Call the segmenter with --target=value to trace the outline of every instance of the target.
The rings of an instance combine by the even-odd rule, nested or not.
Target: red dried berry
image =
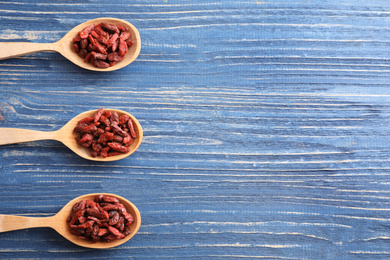
[[[73,131],[79,135],[74,138],[78,144],[89,149],[88,151],[92,157],[100,156],[104,158],[117,155],[124,153],[128,153],[130,150],[129,146],[136,137],[135,131],[132,120],[129,115],[124,114],[119,116],[116,111],[107,111],[102,107],[96,111],[96,113],[91,117],[84,118],[78,121],[77,125]]]
[[[92,58],[91,57],[91,61],[90,59],[92,65],[95,67],[100,68],[106,68],[110,67],[109,63],[105,62],[104,61]]]
[[[124,56],[127,53],[128,49],[127,43],[123,40],[125,39],[120,38],[119,43],[119,54],[120,56]]]
[[[94,243],[100,240],[103,241],[110,242],[117,239],[121,239],[130,234],[130,228],[131,224],[134,220],[134,218],[131,214],[127,213],[125,206],[117,199],[110,196],[100,194],[95,197],[95,200],[82,201],[74,205],[70,214],[67,220],[71,233],[83,239],[88,240]]]
[[[130,32],[124,32],[120,35],[120,39],[126,40],[131,36]]]
[[[109,40],[107,44],[108,47],[110,47],[114,44],[117,39],[118,39],[119,35],[118,33],[114,33]]]
[[[108,146],[114,150],[122,153],[127,153],[129,152],[129,148],[120,144],[121,143],[114,142],[110,142],[112,143],[108,143]]]
[[[123,60],[128,51],[128,48],[133,44],[130,39],[131,35],[128,28],[124,26],[117,25],[106,23],[101,23],[97,25],[91,25],[80,31],[78,36],[73,38],[72,40],[74,44],[74,51],[86,62],[90,62],[94,67],[101,68],[107,68],[116,64],[116,62]]]
[[[94,29],[95,25],[93,24],[85,28],[81,31],[79,32],[79,36],[82,40],[83,39],[87,38],[92,30]]]
[[[111,33],[118,33],[120,32],[117,26],[115,25],[103,22],[100,24],[102,28],[103,29]]]

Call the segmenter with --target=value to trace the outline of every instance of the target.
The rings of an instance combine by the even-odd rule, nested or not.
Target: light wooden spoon
[[[97,110],[91,110],[78,115],[72,119],[57,131],[40,131],[15,128],[0,128],[0,145],[4,145],[42,140],[56,140],[61,142],[77,154],[82,157],[89,160],[106,162],[109,161],[114,161],[122,159],[130,155],[136,151],[142,142],[143,136],[143,131],[141,126],[137,119],[132,115],[124,111],[115,109],[105,109],[105,111],[117,111],[118,115],[127,114],[132,119],[135,131],[137,136],[130,146],[130,151],[127,153],[104,158],[102,157],[92,157],[89,153],[87,149],[81,146],[76,142],[75,137],[78,135],[73,131],[76,126],[78,121],[84,118],[93,116]]]
[[[92,194],[87,194],[76,198],[72,200],[61,209],[56,215],[49,217],[27,217],[21,216],[0,214],[0,233],[4,232],[24,229],[42,227],[51,227],[68,240],[80,246],[99,249],[109,248],[118,246],[130,240],[138,231],[141,224],[141,219],[140,212],[134,204],[120,196],[108,193],[94,193]],[[68,218],[74,205],[82,200],[94,199],[98,194],[108,195],[117,198],[126,208],[127,212],[131,214],[134,218],[134,221],[131,225],[131,233],[122,239],[118,239],[108,243],[109,242],[99,241],[93,244],[91,241],[85,240],[71,233],[67,221]]]
[[[85,22],[77,26],[70,31],[60,40],[54,43],[44,43],[22,42],[0,42],[0,60],[11,58],[33,53],[46,51],[59,52],[66,58],[75,64],[85,69],[96,71],[111,71],[120,69],[128,65],[136,59],[140,52],[141,44],[140,34],[135,26],[124,20],[113,18],[107,18],[103,17]],[[73,38],[75,38],[81,30],[92,24],[96,25],[102,22],[113,24],[126,26],[131,34],[130,38],[134,44],[129,49],[124,59],[113,66],[103,69],[94,67],[88,62],[84,62],[84,59],[78,56],[78,54],[74,52],[73,45]]]

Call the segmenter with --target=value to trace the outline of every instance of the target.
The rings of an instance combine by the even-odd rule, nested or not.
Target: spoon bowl
[[[107,72],[120,69],[132,63],[138,56],[140,52],[141,44],[140,34],[135,26],[125,20],[114,18],[104,17],[87,21],[71,29],[62,39],[54,43],[43,43],[21,42],[0,42],[0,60],[11,58],[33,53],[47,51],[57,52],[61,54],[66,58],[75,64],[87,70]],[[118,62],[113,66],[106,68],[97,68],[88,62],[84,62],[83,58],[79,57],[73,48],[73,38],[75,38],[81,30],[88,26],[94,24],[96,25],[102,22],[128,27],[130,34],[130,40],[134,43],[129,49],[124,59]]]
[[[0,145],[4,145],[42,140],[53,140],[60,141],[74,152],[83,158],[94,161],[99,161],[104,162],[120,160],[129,156],[137,150],[143,139],[143,131],[141,125],[135,117],[129,113],[122,110],[114,109],[105,109],[105,111],[116,111],[119,116],[125,114],[129,116],[133,121],[134,129],[137,135],[135,139],[129,147],[130,152],[105,158],[101,157],[92,157],[86,148],[83,147],[78,144],[75,138],[77,135],[73,130],[77,125],[78,121],[84,118],[93,116],[97,110],[92,110],[81,113],[72,119],[57,131],[40,131],[15,128],[0,128]]]
[[[28,217],[12,215],[6,215],[0,214],[0,233],[3,232],[18,230],[30,228],[44,227],[48,227],[52,228],[69,241],[80,246],[89,248],[102,249],[116,247],[130,240],[139,230],[141,223],[141,216],[137,207],[132,203],[123,197],[109,193],[94,193],[83,195],[74,199],[69,202],[56,214],[50,217]],[[134,221],[130,227],[131,233],[122,239],[117,239],[110,242],[99,241],[95,243],[81,238],[71,233],[67,220],[74,205],[82,200],[94,199],[99,194],[111,196],[117,198],[125,207],[128,213],[129,213],[134,217]]]

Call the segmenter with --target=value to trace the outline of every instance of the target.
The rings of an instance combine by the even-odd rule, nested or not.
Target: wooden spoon
[[[113,18],[99,18],[85,22],[77,26],[70,31],[60,40],[54,43],[44,43],[22,42],[0,42],[0,60],[38,52],[47,51],[59,52],[66,58],[75,64],[85,69],[96,71],[113,71],[124,67],[128,65],[136,59],[140,52],[141,44],[140,34],[134,25],[124,20]],[[97,68],[93,66],[88,62],[84,62],[84,59],[78,56],[78,54],[74,52],[73,45],[73,38],[75,38],[81,30],[92,24],[96,25],[102,22],[113,24],[126,26],[131,34],[130,38],[134,44],[129,49],[124,59],[113,66],[106,68]]]
[[[78,135],[73,130],[76,126],[78,121],[84,118],[93,116],[97,110],[91,110],[78,115],[72,119],[57,131],[40,131],[15,128],[0,128],[0,145],[4,145],[42,140],[56,140],[61,142],[77,154],[82,157],[89,160],[106,162],[107,161],[114,161],[122,159],[130,155],[137,150],[141,143],[143,138],[143,131],[141,125],[135,117],[125,111],[114,109],[105,109],[105,111],[117,111],[118,115],[127,114],[132,119],[135,131],[137,136],[130,146],[130,151],[127,153],[104,158],[102,157],[92,157],[86,149],[78,144],[74,138]]]
[[[108,243],[109,242],[99,241],[93,244],[91,241],[85,240],[71,233],[67,221],[68,218],[74,205],[82,200],[94,199],[94,198],[101,193],[95,193],[93,194],[87,194],[76,198],[72,200],[61,209],[56,215],[49,217],[28,217],[12,215],[6,215],[0,214],[0,232],[4,232],[17,230],[30,228],[45,227],[51,227],[68,240],[80,246],[99,249],[109,248],[118,246],[128,241],[136,234],[140,227],[141,223],[141,218],[140,213],[136,206],[124,198],[110,193],[102,193],[103,194],[117,198],[126,208],[127,212],[131,214],[134,218],[134,221],[131,225],[131,233],[122,239],[118,239]]]

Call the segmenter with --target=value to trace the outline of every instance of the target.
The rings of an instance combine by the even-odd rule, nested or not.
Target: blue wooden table
[[[0,61],[0,126],[47,131],[56,130],[79,113],[102,107],[122,109],[134,115],[144,128],[144,139],[139,149],[129,157],[120,161],[100,163],[82,159],[57,141],[42,141],[0,146],[0,213],[24,216],[52,216],[70,200],[82,194],[101,192],[115,193],[133,202],[141,212],[142,224],[138,233],[127,243],[109,250],[86,249],[71,243],[49,228],[39,228],[0,233],[0,258],[59,259],[288,259],[390,259],[390,57],[390,4],[389,0],[255,1],[138,1],[134,0],[106,1],[16,1],[0,1],[0,41],[54,42],[62,38],[68,30],[82,22],[99,17],[123,18],[138,28],[142,41],[141,53],[132,64],[118,71],[104,73],[82,70],[57,53],[45,52]]]

